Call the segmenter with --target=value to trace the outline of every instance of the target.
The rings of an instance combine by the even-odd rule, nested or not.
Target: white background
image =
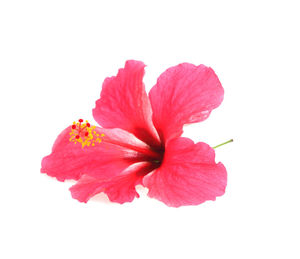
[[[300,53],[299,26],[300,22],[298,1],[91,1],[0,1],[0,51],[1,121],[0,238],[0,258],[10,258],[206,258],[300,258],[299,243],[300,224],[299,201],[300,195],[299,144],[299,67]],[[235,142],[216,149],[217,160],[224,163],[228,172],[228,184],[226,194],[215,201],[196,206],[174,209],[147,197],[147,191],[139,190],[142,197],[126,205],[110,204],[103,194],[85,204],[72,199],[68,190],[72,182],[61,183],[39,172],[42,157],[49,154],[56,136],[66,125],[81,117],[94,123],[91,111],[99,94],[104,77],[115,75],[128,59],[142,60],[147,64],[145,82],[149,91],[158,76],[168,67],[184,62],[211,66],[219,77],[225,90],[225,101],[206,121],[186,128],[184,135],[213,146],[234,137]]]

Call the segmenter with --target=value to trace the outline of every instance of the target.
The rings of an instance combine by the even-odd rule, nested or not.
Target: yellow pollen
[[[72,126],[70,127],[71,129],[69,141],[74,143],[75,144],[80,143],[82,147],[82,148],[91,146],[95,146],[95,144],[99,144],[102,140],[99,137],[99,133],[95,130],[97,126],[91,126],[87,120],[83,124],[81,119],[77,122],[73,122]],[[101,137],[105,136],[101,133]]]

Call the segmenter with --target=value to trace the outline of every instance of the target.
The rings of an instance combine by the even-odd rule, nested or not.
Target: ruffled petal
[[[111,202],[116,202],[122,204],[125,202],[131,202],[135,197],[139,198],[139,194],[136,191],[135,186],[142,183],[143,176],[153,170],[153,166],[151,163],[143,162],[133,165],[127,169],[121,174],[110,179],[102,180],[97,179],[89,176],[84,176],[74,185],[70,189],[73,198],[81,202],[86,202],[95,195],[101,192],[105,192]]]
[[[109,129],[95,128],[96,133],[103,134],[102,142],[94,144],[96,146],[87,146],[83,147],[80,143],[75,144],[69,140],[70,136],[71,126],[69,126],[59,135],[53,146],[51,154],[43,158],[41,172],[56,178],[61,181],[68,179],[78,180],[83,174],[102,179],[107,179],[119,174],[126,168],[133,163],[141,160],[145,156],[150,157],[155,155],[147,145],[133,136],[133,135],[120,129]]]
[[[226,170],[222,163],[215,163],[215,151],[205,143],[201,143],[194,144],[192,140],[185,138],[177,138],[168,142],[163,162],[160,168],[144,177],[143,182],[145,187],[149,188],[148,196],[155,198],[163,202],[169,206],[176,207],[187,205],[196,205],[204,202],[208,200],[215,200],[216,197],[224,194],[227,182],[227,175]]]
[[[220,105],[223,99],[224,91],[218,78],[212,69],[203,65],[197,66],[188,63],[184,63],[168,69],[158,78],[157,83],[150,91],[149,96],[153,112],[153,122],[163,142],[165,142],[169,139],[179,137],[182,133],[182,129],[184,124],[199,122],[204,120],[208,117],[212,110]]]
[[[146,143],[155,146],[159,146],[159,138],[151,120],[152,112],[151,107],[148,96],[147,96],[143,82],[144,70],[145,65],[142,62],[130,60],[132,61],[127,61],[124,68],[119,70],[117,76],[112,77],[105,79],[102,87],[101,96],[96,102],[96,106],[93,110],[93,115],[96,121],[104,128],[119,128],[131,132],[138,138],[142,140]]]

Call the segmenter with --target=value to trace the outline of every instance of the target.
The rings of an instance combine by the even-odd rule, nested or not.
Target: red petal
[[[190,139],[184,138],[177,138],[168,142],[162,166],[152,173],[147,175],[143,180],[145,187],[149,188],[148,196],[155,198],[163,202],[169,206],[177,207],[185,205],[196,205],[204,202],[207,200],[215,200],[216,196],[220,196],[224,194],[227,181],[227,175],[226,170],[222,163],[215,164],[215,151],[205,143],[199,143],[195,144]]]
[[[183,124],[199,122],[206,119],[212,110],[220,105],[223,99],[224,91],[218,78],[212,69],[203,65],[197,66],[188,63],[184,63],[167,69],[159,78],[156,85],[150,91],[149,96],[153,112],[153,122],[162,140],[165,142],[169,139],[179,137],[182,133]]]
[[[148,96],[147,96],[143,82],[144,70],[145,65],[141,62],[135,61],[127,61],[124,68],[119,70],[117,76],[108,78],[104,81],[100,99],[96,101],[96,106],[93,111],[93,116],[98,123],[105,128],[120,128],[130,132],[143,141],[151,145],[159,145],[158,136],[151,119],[152,113],[151,107]]]
[[[106,193],[110,201],[121,203],[127,202],[131,202],[135,197],[139,197],[139,194],[136,192],[135,187],[137,184],[141,184],[142,178],[144,175],[152,171],[154,166],[149,163],[143,162],[142,163],[138,163],[132,166],[121,174],[117,176],[110,179],[102,180],[97,179],[84,175],[75,185],[70,188],[71,193],[73,198],[78,200],[81,202],[86,202],[95,195],[101,192]]]
[[[104,179],[112,177],[118,174],[134,162],[139,161],[139,157],[143,155],[151,156],[152,152],[148,146],[134,137],[133,135],[120,129],[106,129],[96,128],[95,130],[100,134],[104,133],[106,135],[102,137],[102,142],[95,145],[82,148],[80,143],[75,144],[75,143],[69,141],[70,135],[69,136],[71,126],[68,126],[58,137],[53,146],[51,154],[42,160],[42,165],[41,172],[57,178],[58,180],[63,181],[67,179],[73,179],[77,180],[84,174],[94,177]]]

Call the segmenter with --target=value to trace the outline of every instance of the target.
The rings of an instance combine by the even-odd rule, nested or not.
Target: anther
[[[99,135],[96,130],[96,126],[93,126],[87,121],[84,122],[83,119],[79,119],[77,123],[73,121],[73,125],[71,125],[71,129],[69,141],[73,142],[74,144],[79,143],[81,143],[82,148],[91,146],[95,146],[95,145],[100,143],[101,139]],[[102,138],[103,135],[105,135],[100,133]]]

